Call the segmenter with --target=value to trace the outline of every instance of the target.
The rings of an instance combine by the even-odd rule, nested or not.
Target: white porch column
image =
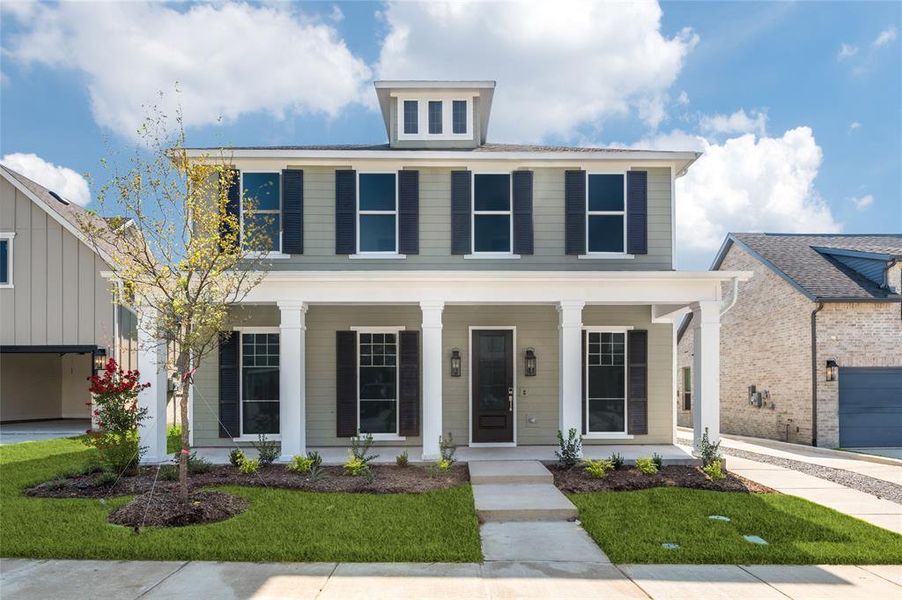
[[[138,408],[147,408],[147,416],[139,428],[139,444],[146,449],[141,463],[155,464],[167,460],[166,441],[167,423],[166,412],[168,396],[168,383],[166,363],[166,341],[156,338],[156,315],[151,312],[140,313],[137,331],[137,367],[140,373],[140,382],[152,384],[148,388],[141,390],[138,395]]]
[[[694,435],[693,446],[698,449],[704,432],[707,427],[710,442],[715,443],[720,439],[720,406],[719,399],[720,383],[719,379],[720,371],[720,319],[721,301],[700,301],[693,314],[694,351],[692,377],[692,414]]]
[[[280,313],[280,367],[279,372],[281,453],[280,460],[289,461],[293,455],[302,455],[306,453],[306,406],[305,397],[306,381],[305,364],[306,304],[298,301],[278,302]]]
[[[582,344],[581,340],[582,330],[582,311],[586,302],[566,300],[559,303],[557,307],[559,314],[559,369],[560,373],[559,392],[559,427],[566,440],[569,429],[574,428],[580,434],[582,430]]]
[[[439,440],[442,435],[442,384],[444,369],[442,347],[442,314],[445,302],[437,301],[424,301],[420,303],[422,315],[422,388],[423,392],[422,411],[422,460],[429,461],[438,459],[440,455]]]

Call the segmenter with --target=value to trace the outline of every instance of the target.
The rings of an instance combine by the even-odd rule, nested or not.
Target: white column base
[[[440,446],[439,441],[442,434],[442,412],[443,408],[442,397],[443,361],[442,344],[442,314],[445,303],[438,301],[420,302],[422,317],[422,389],[423,393],[421,430],[422,434],[422,461],[434,461],[440,458]]]

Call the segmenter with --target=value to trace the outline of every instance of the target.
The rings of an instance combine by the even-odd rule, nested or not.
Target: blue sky
[[[143,102],[152,101],[155,90],[170,91],[179,80],[191,145],[381,142],[386,138],[370,84],[374,78],[487,78],[499,81],[489,138],[493,141],[541,142],[703,150],[705,155],[678,184],[679,268],[705,268],[728,230],[902,232],[902,2],[833,3],[672,2],[624,5],[580,4],[438,4],[353,2],[237,4],[37,4],[8,1],[2,5],[0,72],[0,155],[7,164],[84,203],[92,192],[78,174],[105,178],[98,162],[114,148],[133,145]]]

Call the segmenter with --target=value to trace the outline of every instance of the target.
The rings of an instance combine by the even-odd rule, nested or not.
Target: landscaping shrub
[[[343,464],[344,469],[349,475],[358,476],[368,475],[370,472],[369,464],[363,458],[352,456]]]
[[[652,458],[643,457],[636,459],[636,468],[642,473],[646,475],[653,475],[658,472],[658,468]]]
[[[94,406],[93,414],[97,424],[97,429],[89,431],[84,439],[86,444],[97,449],[102,468],[117,474],[130,474],[135,472],[145,449],[139,445],[138,428],[147,416],[148,408],[139,408],[137,401],[138,393],[151,385],[139,383],[140,374],[137,370],[125,371],[119,368],[115,360],[110,358],[101,374],[95,374],[88,378]]]
[[[453,465],[453,461],[445,458],[441,458],[436,464],[437,469],[440,471],[446,471],[450,470]]]
[[[246,457],[245,453],[241,449],[235,448],[230,451],[229,456],[229,460],[230,464],[234,467],[239,467]]]
[[[448,462],[448,469],[455,461],[454,456],[457,447],[453,440],[451,432],[448,432],[447,437],[443,436],[440,436],[440,454],[441,458],[440,462]]]
[[[253,448],[258,452],[258,459],[261,465],[265,466],[273,463],[278,457],[280,453],[280,446],[278,442],[270,440],[267,440],[266,434],[259,434],[257,441],[252,443]]]
[[[605,477],[609,471],[614,470],[614,465],[612,461],[607,459],[585,459],[583,462],[584,471],[593,477],[601,479]]]
[[[578,464],[582,455],[582,444],[580,436],[575,428],[571,428],[568,433],[568,438],[565,442],[561,430],[558,430],[557,437],[559,445],[559,449],[554,452],[560,465],[570,468]]]
[[[722,465],[721,459],[717,459],[702,467],[702,469],[709,478],[714,481],[721,480],[726,478]]]
[[[716,444],[712,444],[709,439],[708,428],[705,428],[702,438],[700,442],[699,453],[703,463],[703,466],[707,466],[715,461],[719,461],[721,457],[719,449],[721,443],[719,440]]]
[[[403,468],[409,466],[409,456],[406,450],[399,454],[396,458],[396,466]]]
[[[102,471],[95,475],[95,483],[98,485],[111,485],[115,483],[118,479],[117,474],[109,471]]]
[[[167,428],[167,453],[175,453],[179,451],[181,446],[181,427],[178,425],[169,425]]]
[[[611,456],[609,460],[612,465],[614,470],[618,470],[622,468],[624,464],[624,460],[622,455],[620,453],[614,452]]]
[[[197,456],[196,451],[192,451],[188,457],[187,464],[188,472],[191,474],[203,474],[209,472],[213,466],[209,461],[202,457]],[[175,464],[178,465],[178,456],[176,456],[174,460]]]
[[[164,465],[160,467],[159,474],[159,478],[163,480],[170,481],[174,481],[178,480],[179,474],[177,466],[173,465]]]
[[[368,454],[373,444],[373,436],[367,433],[365,434],[356,436],[351,439],[350,455],[352,459],[358,459],[368,466],[370,462],[377,458],[379,454]]]
[[[663,457],[657,453],[653,453],[652,457],[652,461],[659,472],[663,467]]]
[[[286,468],[290,471],[303,474],[308,474],[315,465],[315,460],[308,455],[306,456],[294,455]]]
[[[260,459],[250,459],[246,457],[238,464],[238,469],[241,474],[250,475],[258,473],[260,466]]]

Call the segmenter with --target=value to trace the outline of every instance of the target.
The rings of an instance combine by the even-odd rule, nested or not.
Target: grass
[[[579,517],[584,527],[614,563],[805,564],[902,564],[902,536],[830,509],[793,496],[777,494],[746,494],[675,488],[654,488],[642,491],[577,493],[568,495],[579,510]],[[756,545],[745,541],[742,535],[758,535],[767,541],[768,545]],[[707,518],[715,514],[730,517],[732,522],[721,522]],[[667,551],[660,545],[666,542],[677,543],[681,548]]]
[[[321,493],[246,487],[218,488],[247,498],[251,502],[248,511],[230,520],[214,524],[176,528],[147,528],[137,535],[130,529],[106,523],[108,513],[129,501],[126,497],[112,498],[104,504],[97,500],[32,498],[21,495],[23,489],[66,472],[78,471],[93,460],[94,452],[75,438],[0,446],[0,557],[107,559],[272,561],[359,561],[468,562],[481,560],[481,551],[471,491],[468,485],[422,494],[371,494]]]

